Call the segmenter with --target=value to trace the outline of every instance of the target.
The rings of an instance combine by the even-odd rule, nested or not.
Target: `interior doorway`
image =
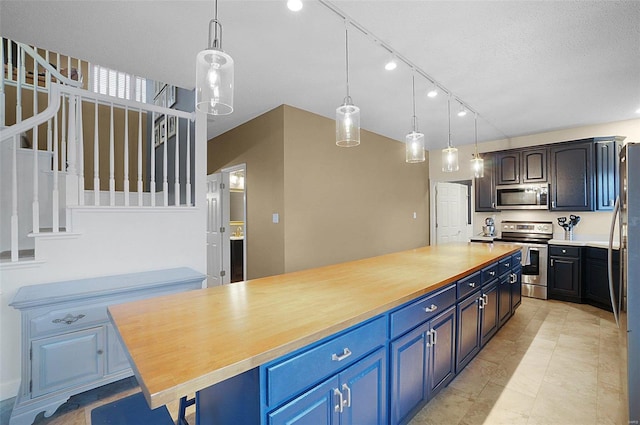
[[[215,286],[245,280],[247,275],[247,254],[246,243],[247,239],[246,178],[246,166],[241,164],[208,176],[207,185],[207,286]]]
[[[432,241],[432,244],[443,244],[455,242],[464,242],[468,241],[471,235],[472,231],[470,211],[470,185],[458,183],[446,182],[438,182],[435,186],[435,197],[434,201],[435,209],[435,233],[435,237]]]

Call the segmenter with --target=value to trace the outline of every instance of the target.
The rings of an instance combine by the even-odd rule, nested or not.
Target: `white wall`
[[[477,144],[479,153],[547,144],[593,137],[618,136],[626,136],[625,142],[640,142],[640,119],[631,120],[579,127],[506,139],[491,141]],[[554,238],[564,238],[564,231],[557,224],[557,217],[568,216],[573,212],[561,212],[539,211],[534,212],[516,211],[496,213],[473,213],[473,224],[474,234],[480,234],[486,217],[493,216],[498,226],[501,220],[531,220],[552,221],[554,225]],[[429,177],[432,185],[441,181],[456,181],[472,179],[469,163],[474,151],[474,144],[458,146],[460,170],[452,174],[442,172],[440,152],[430,152],[429,159]],[[581,221],[574,229],[574,237],[578,239],[603,240],[608,235],[611,217],[611,212],[574,212],[581,217]]]

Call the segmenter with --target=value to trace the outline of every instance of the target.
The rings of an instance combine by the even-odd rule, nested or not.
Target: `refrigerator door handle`
[[[608,279],[611,303],[613,312],[617,327],[620,327],[619,321],[619,317],[618,304],[615,299],[614,287],[613,282],[613,263],[612,259],[613,255],[613,242],[616,218],[620,212],[620,200],[621,199],[617,198],[615,204],[613,212],[610,230],[608,250]]]

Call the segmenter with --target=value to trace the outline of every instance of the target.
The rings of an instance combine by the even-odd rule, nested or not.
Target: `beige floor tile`
[[[474,403],[474,400],[465,393],[450,386],[443,390],[432,400],[410,421],[408,425],[457,425]]]
[[[461,421],[459,425],[474,425],[478,424],[505,425],[515,425],[519,424],[526,425],[528,421],[530,412],[535,402],[535,398],[511,389],[491,383],[488,383]]]
[[[470,397],[474,397],[481,393],[484,388],[498,368],[498,364],[476,357],[470,362],[454,381],[449,384],[449,386],[454,388],[461,392],[466,394]]]
[[[547,382],[543,382],[530,414],[529,424],[578,425],[596,425],[596,394],[590,397],[568,391],[562,386]]]

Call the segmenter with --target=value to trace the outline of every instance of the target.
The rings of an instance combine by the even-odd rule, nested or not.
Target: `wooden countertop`
[[[324,267],[138,301],[109,307],[109,314],[126,347],[139,383],[150,406],[155,408],[234,376],[366,320],[443,286],[518,250],[517,245],[467,244],[432,246]]]

